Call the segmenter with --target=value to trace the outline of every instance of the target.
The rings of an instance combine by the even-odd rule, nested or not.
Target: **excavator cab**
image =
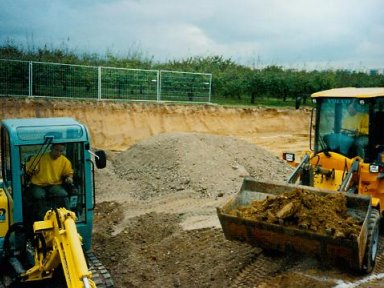
[[[65,149],[63,154],[68,158],[72,165],[74,172],[73,178],[74,180],[73,184],[67,184],[63,182],[62,186],[65,190],[67,194],[66,196],[57,196],[47,195],[44,199],[40,200],[45,202],[46,211],[40,211],[44,214],[50,209],[54,209],[62,207],[74,212],[77,218],[76,222],[80,223],[84,223],[86,219],[85,200],[85,191],[84,170],[82,169],[84,161],[84,155],[80,152],[84,150],[82,142],[71,142],[65,144]],[[27,162],[34,158],[36,162],[31,165],[37,165],[39,160],[39,156],[49,151],[52,144],[44,143],[46,144],[30,145],[23,145],[19,147],[22,172],[20,175],[21,189],[22,193],[23,213],[24,222],[29,231],[32,231],[32,224],[36,221],[44,219],[37,219],[36,202],[39,199],[34,199],[31,195],[31,187],[30,178],[26,170]]]
[[[93,152],[90,146],[90,141],[88,129],[73,118],[56,118],[9,119],[1,121],[1,169],[2,179],[0,179],[0,268],[3,272],[0,276],[0,287],[28,287],[32,283],[36,283],[41,287],[63,287],[63,282],[69,287],[96,287],[92,277],[91,266],[97,277],[98,287],[113,287],[113,283],[108,272],[94,256],[91,251],[91,245],[93,218],[93,211],[95,207],[95,195],[94,172],[95,168],[103,168],[107,165],[105,152],[101,150]],[[43,213],[43,219],[36,219],[36,200],[30,195],[30,180],[26,168],[26,163],[32,158],[39,162],[39,157],[50,150],[51,145],[57,143],[65,144],[65,156],[70,160],[74,173],[73,185],[62,185],[68,194],[60,199],[52,197],[45,199],[47,205]],[[64,281],[59,281],[54,277],[61,271],[64,276]],[[42,282],[50,280],[49,284],[44,286]],[[86,257],[90,261],[88,266]]]

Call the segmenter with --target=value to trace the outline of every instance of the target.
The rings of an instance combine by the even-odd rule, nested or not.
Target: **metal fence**
[[[211,92],[212,74],[183,72],[160,70],[149,70],[94,66],[76,65],[16,60],[0,59],[0,96],[15,96],[52,97],[82,99],[111,100],[156,101],[177,101],[200,102],[211,102]]]

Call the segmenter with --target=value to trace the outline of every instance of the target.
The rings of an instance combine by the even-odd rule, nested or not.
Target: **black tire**
[[[365,254],[363,259],[363,263],[362,272],[368,274],[372,272],[374,268],[376,262],[376,258],[378,250],[379,241],[380,219],[381,217],[379,211],[376,209],[372,209],[371,214],[368,221],[368,232],[366,249]]]

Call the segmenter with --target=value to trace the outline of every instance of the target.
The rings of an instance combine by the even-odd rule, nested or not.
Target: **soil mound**
[[[127,150],[117,154],[111,155],[107,171],[100,172],[98,176],[97,187],[99,199],[105,200],[126,201],[130,198],[145,200],[150,198],[163,196],[175,193],[187,192],[194,198],[213,198],[222,197],[237,192],[244,176],[252,176],[260,180],[266,180],[285,181],[292,168],[268,151],[248,142],[233,137],[194,133],[187,133],[175,132],[162,134],[142,141],[132,146]],[[111,189],[111,183],[118,189]]]

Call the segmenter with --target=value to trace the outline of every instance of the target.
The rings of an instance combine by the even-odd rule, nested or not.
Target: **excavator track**
[[[0,288],[65,288],[67,287],[64,276],[60,267],[55,273],[53,278],[43,281],[30,282],[26,283],[14,282],[9,278],[0,277]],[[101,262],[101,261],[97,259],[93,252],[87,252],[86,257],[88,264],[89,269],[92,273],[92,279],[95,283],[97,288],[114,288],[114,283],[110,274]]]
[[[98,288],[112,288],[114,287],[114,283],[110,274],[108,271],[101,262],[101,261],[97,259],[93,252],[87,252],[86,255],[88,262],[89,269],[92,273],[92,279],[95,283],[97,287]]]

